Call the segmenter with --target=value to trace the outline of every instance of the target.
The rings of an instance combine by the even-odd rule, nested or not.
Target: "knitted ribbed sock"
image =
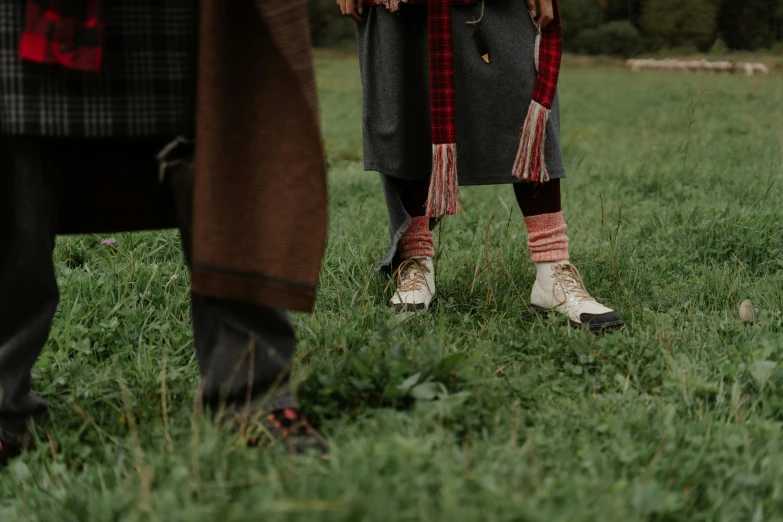
[[[399,246],[400,256],[403,260],[416,257],[434,257],[434,244],[433,235],[430,229],[430,217],[422,216],[413,218],[409,227],[400,240]]]
[[[556,262],[569,260],[568,238],[565,234],[566,227],[562,212],[525,217],[528,233],[528,246],[532,260],[536,263]]]

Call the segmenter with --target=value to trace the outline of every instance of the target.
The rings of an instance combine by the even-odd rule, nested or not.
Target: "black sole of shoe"
[[[598,324],[590,324],[575,322],[569,318],[570,327],[587,329],[592,333],[596,335],[617,331],[624,329],[625,325],[622,320]],[[538,315],[542,316],[546,316],[552,313],[559,313],[552,310],[531,304],[530,306],[532,311]]]
[[[406,313],[426,311],[432,312],[437,310],[438,302],[437,296],[430,303],[428,307],[421,303],[413,305],[414,304],[395,304],[391,302],[387,302],[387,307],[394,309],[398,313]]]

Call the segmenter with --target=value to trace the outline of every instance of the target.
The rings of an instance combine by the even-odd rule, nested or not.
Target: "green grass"
[[[0,475],[0,521],[140,521],[409,520],[622,521],[781,520],[783,514],[783,79],[633,73],[613,68],[566,69],[561,85],[564,152],[569,173],[563,193],[573,257],[592,293],[623,312],[627,330],[598,339],[559,320],[533,318],[525,305],[535,272],[526,255],[524,226],[509,186],[464,189],[464,214],[447,220],[439,237],[439,311],[400,323],[384,306],[386,281],[374,274],[374,265],[387,247],[386,217],[378,176],[361,170],[360,82],[354,57],[320,58],[319,79],[330,174],[331,228],[316,314],[295,317],[301,340],[296,372],[306,411],[333,443],[329,460],[245,449],[192,411],[198,377],[188,317],[188,283],[175,232],[119,235],[114,249],[101,245],[97,237],[60,238],[55,256],[63,300],[46,350],[36,369],[34,388],[52,404],[52,416],[39,426],[40,445]],[[750,298],[762,309],[759,326],[744,325],[736,316],[740,300]]]

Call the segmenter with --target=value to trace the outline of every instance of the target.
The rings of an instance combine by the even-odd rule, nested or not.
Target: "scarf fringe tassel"
[[[399,5],[401,1],[402,0],[381,0],[379,4],[383,6],[391,12],[395,12],[399,10]]]
[[[521,180],[535,182],[549,182],[549,174],[545,164],[545,150],[546,128],[550,113],[550,109],[533,100],[529,108],[528,114],[522,129],[519,148],[512,173]]]
[[[450,143],[448,144],[433,144],[433,152],[432,171],[427,206],[427,216],[431,218],[439,218],[446,215],[455,215],[461,211],[461,205],[459,199],[459,192],[457,172],[457,163],[456,144]]]

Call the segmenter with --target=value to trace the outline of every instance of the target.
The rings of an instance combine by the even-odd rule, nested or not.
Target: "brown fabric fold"
[[[192,278],[194,291],[215,297],[245,301],[280,308],[307,311],[313,307],[325,242],[327,215],[325,166],[319,129],[307,10],[305,0],[249,0],[243,1],[201,0],[194,218],[194,263]]]

